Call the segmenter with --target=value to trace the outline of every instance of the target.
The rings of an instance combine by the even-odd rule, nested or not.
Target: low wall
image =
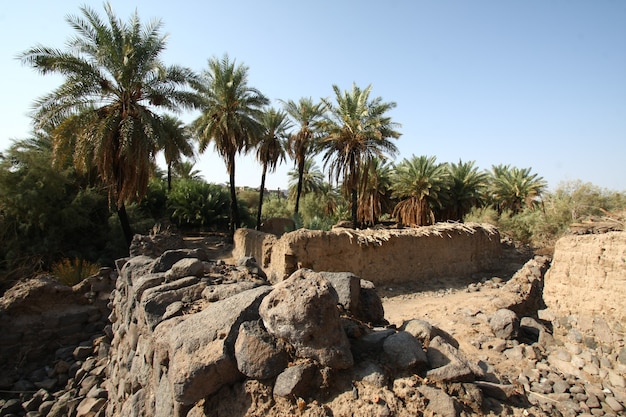
[[[417,282],[439,277],[461,276],[465,277],[477,272],[490,270],[496,265],[501,255],[500,235],[495,227],[485,224],[461,224],[444,223],[431,226],[407,229],[378,229],[372,230],[334,229],[330,231],[315,231],[303,229],[288,233],[280,237],[248,229],[239,229],[235,234],[233,256],[237,258],[244,256],[254,256],[272,282],[281,281],[300,268],[308,268],[316,271],[351,272],[378,285],[396,283]]]

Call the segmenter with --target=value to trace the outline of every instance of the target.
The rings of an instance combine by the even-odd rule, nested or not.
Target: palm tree
[[[173,172],[176,177],[180,179],[184,179],[188,180],[197,181],[203,179],[200,171],[194,168],[194,161],[177,161],[173,166]]]
[[[406,159],[396,165],[392,178],[392,186],[393,196],[401,200],[394,208],[393,215],[401,224],[421,226],[431,224],[435,221],[433,209],[441,206],[441,193],[445,193],[449,180],[446,165],[437,163],[435,155],[430,157],[425,156],[414,157]]]
[[[322,172],[315,162],[315,160],[309,157],[310,158],[305,158],[302,169],[294,170],[288,172],[289,181],[288,186],[288,193],[289,199],[297,201],[298,198],[310,193],[319,193],[324,191],[324,177]]]
[[[475,165],[475,161],[465,162],[459,160],[458,164],[454,163],[447,164],[449,176],[449,187],[448,192],[442,195],[442,203],[444,207],[441,213],[441,220],[445,220],[462,221],[465,215],[467,215],[473,207],[481,206],[483,199],[484,191],[486,187],[488,177],[485,172],[480,172]]]
[[[240,224],[240,219],[236,193],[235,178],[235,158],[237,154],[248,151],[263,133],[263,127],[260,122],[263,112],[262,108],[268,104],[268,99],[256,89],[248,86],[248,66],[238,65],[229,59],[228,55],[224,55],[221,60],[215,57],[208,61],[208,70],[203,71],[201,79],[196,87],[203,98],[202,113],[192,124],[192,129],[199,142],[200,152],[204,152],[209,143],[213,142],[216,151],[224,159],[229,174],[230,192],[230,215],[229,228],[232,239],[235,230]]]
[[[165,115],[163,118],[163,134],[159,139],[158,148],[163,151],[167,167],[167,180],[168,190],[171,190],[172,176],[173,166],[181,162],[181,155],[192,159],[194,156],[194,148],[191,142],[191,134],[180,119],[170,115]]]
[[[489,196],[494,206],[499,214],[508,209],[514,214],[520,213],[524,207],[531,208],[537,204],[538,199],[546,188],[547,184],[544,179],[536,174],[531,174],[531,168],[525,168],[521,169],[500,164],[492,167],[492,171],[491,180],[489,186]]]
[[[292,100],[283,103],[285,110],[299,129],[299,130],[290,136],[287,145],[287,151],[297,167],[298,177],[297,189],[295,197],[295,203],[294,214],[298,214],[299,208],[300,198],[302,194],[303,180],[306,159],[315,155],[317,152],[316,140],[318,135],[318,125],[322,118],[326,108],[324,102],[316,103],[310,98],[301,98],[297,103]]]
[[[363,175],[359,189],[358,218],[360,223],[366,225],[375,225],[382,214],[391,208],[391,176],[392,168],[391,163],[380,158],[374,157],[369,165],[369,171]]]
[[[329,166],[329,175],[339,183],[339,178],[343,179],[344,192],[351,197],[352,222],[355,229],[358,224],[358,188],[362,174],[369,172],[369,167],[374,157],[383,158],[387,155],[393,155],[397,154],[397,147],[388,139],[397,139],[401,135],[395,128],[400,125],[393,122],[387,113],[397,105],[393,102],[383,102],[381,96],[370,100],[371,85],[362,90],[353,83],[352,90],[341,92],[337,86],[333,85],[336,101],[336,106],[325,100],[330,110],[329,116],[323,122],[323,135],[320,143],[324,150],[323,160],[325,168]]]
[[[115,16],[109,4],[104,6],[108,20],[104,21],[89,7],[81,7],[82,17],[69,16],[65,19],[78,34],[67,42],[67,51],[38,45],[22,53],[19,57],[23,63],[31,66],[42,74],[57,73],[65,77],[60,87],[36,101],[34,117],[36,128],[49,130],[54,143],[55,160],[71,154],[77,170],[86,170],[95,167],[101,180],[109,189],[109,201],[115,202],[126,241],[130,245],[133,235],[125,208],[125,202],[140,200],[145,195],[159,140],[163,133],[162,119],[154,112],[157,108],[176,112],[181,108],[192,108],[196,101],[196,95],[186,88],[195,75],[190,69],[176,66],[165,66],[159,58],[166,45],[166,37],[160,33],[162,22],[156,21],[144,26],[135,12],[126,24]]]
[[[256,229],[260,230],[262,208],[266,176],[267,171],[274,172],[279,162],[285,161],[285,144],[287,135],[287,131],[291,126],[286,113],[274,108],[270,108],[263,113],[261,122],[264,127],[264,131],[257,145],[257,159],[263,166],[258,207]]]

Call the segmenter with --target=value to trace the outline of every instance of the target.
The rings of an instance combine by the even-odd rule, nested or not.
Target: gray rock
[[[401,331],[391,335],[384,340],[383,344],[383,348],[385,363],[389,366],[396,369],[424,369],[428,364],[428,360],[422,346],[421,342],[411,334],[405,331]]]
[[[284,370],[276,379],[273,392],[276,395],[284,397],[290,396],[303,397],[309,396],[318,384],[317,377],[318,373],[317,369],[313,364],[307,363],[300,364],[297,364]]]
[[[320,272],[321,275],[329,281],[337,293],[340,304],[346,312],[348,312],[353,315],[358,312],[358,308],[360,303],[360,295],[361,289],[360,282],[360,278],[349,272]]]
[[[454,399],[441,390],[424,385],[422,385],[416,388],[422,395],[428,399],[428,403],[426,409],[428,411],[433,415],[443,417],[458,417],[459,413],[457,405]]]
[[[199,299],[207,284],[196,277],[185,277],[169,283],[150,288],[145,290],[141,299],[141,304],[145,322],[152,331],[162,320],[168,306],[175,302],[185,299],[192,300]]]
[[[519,319],[516,313],[511,310],[505,309],[499,309],[490,317],[489,324],[496,337],[507,340],[514,339],[518,334],[520,323]]]
[[[163,382],[173,394],[176,402],[185,405],[190,405],[220,389],[224,385],[232,383],[243,378],[237,367],[234,351],[234,346],[241,323],[258,319],[258,307],[262,300],[271,289],[270,287],[258,287],[209,305],[199,313],[173,318],[163,322],[157,326],[154,333],[155,347],[154,364],[169,364],[167,379]]]
[[[7,400],[4,404],[0,409],[0,414],[2,415],[15,414],[23,412],[23,409],[22,404],[20,400],[15,398],[10,398],[12,399]]]
[[[351,349],[355,360],[360,361],[368,359],[377,360],[382,355],[383,349],[383,344],[386,338],[397,332],[393,329],[386,329],[382,330],[376,330],[366,334],[354,341],[352,343]]]
[[[79,361],[83,361],[93,354],[93,347],[91,346],[77,346],[73,351],[73,356],[75,360]]]
[[[618,402],[615,398],[611,396],[607,396],[604,401],[612,410],[618,413],[624,410],[624,409],[623,405]]]
[[[283,345],[277,343],[277,340],[272,337],[262,325],[260,321],[249,321],[241,324],[235,346],[235,354],[238,370],[249,378],[260,379],[266,379],[274,377],[281,373],[287,366],[289,362],[289,356]]]
[[[275,285],[273,290],[264,298],[259,309],[259,313],[268,332],[276,337],[285,339],[289,343],[294,346],[296,356],[303,358],[311,358],[328,367],[340,369],[345,369],[353,366],[353,358],[350,348],[350,344],[342,326],[337,305],[338,301],[336,293],[329,282],[318,273],[305,269],[300,269],[292,274],[289,278]]]
[[[384,309],[382,301],[375,288],[375,286],[371,281],[360,279],[360,285],[359,304],[357,313],[354,316],[365,323],[370,323],[374,325],[385,325],[388,323],[384,316]]]
[[[76,411],[77,417],[88,416],[94,416],[101,410],[105,407],[107,400],[104,398],[94,398],[86,397],[80,402],[78,406]]]
[[[175,263],[185,258],[194,258],[201,261],[208,261],[209,259],[208,255],[205,250],[199,249],[172,249],[164,252],[154,261],[149,272],[157,273],[160,272],[165,272],[171,269]],[[184,246],[179,246],[179,248],[183,247]]]
[[[387,386],[389,380],[383,368],[378,363],[367,360],[367,361],[360,362],[353,367],[353,380],[359,381],[380,388]]]
[[[433,326],[428,322],[424,320],[417,319],[413,319],[404,322],[400,329],[409,333],[422,342],[422,343],[427,344],[434,337]]]
[[[191,276],[198,277],[202,277],[204,273],[204,266],[203,262],[195,258],[183,258],[175,263],[165,274],[166,281],[174,281],[178,279]]]
[[[244,291],[263,285],[260,282],[246,281],[232,283],[228,284],[209,285],[202,291],[202,298],[211,302],[219,301]]]
[[[431,369],[427,371],[427,378],[442,382],[470,382],[476,379],[476,375],[485,375],[478,365],[473,365],[453,346],[448,343],[438,335],[432,339],[426,352],[427,359]]]
[[[254,257],[242,257],[237,260],[237,266],[250,274],[255,275],[259,277],[265,281],[267,277],[265,273],[259,265]]]

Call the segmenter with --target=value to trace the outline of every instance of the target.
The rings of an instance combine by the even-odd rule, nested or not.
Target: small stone
[[[590,409],[599,408],[600,408],[600,402],[596,396],[592,394],[588,394],[588,397],[585,403]]]
[[[569,391],[570,386],[566,381],[562,380],[556,380],[554,384],[552,388],[553,388],[553,392],[558,394],[565,393]]]
[[[93,352],[93,347],[91,346],[77,346],[73,351],[73,355],[76,360],[80,360],[82,361],[88,358]]]
[[[569,352],[562,349],[561,349],[557,351],[556,356],[558,359],[566,362],[570,362],[571,360],[571,355]]]
[[[608,371],[608,377],[609,381],[614,387],[625,388],[626,388],[626,379],[622,376],[612,371]]]
[[[624,410],[624,408],[615,398],[611,396],[607,396],[604,401],[612,410],[616,412],[620,412]]]

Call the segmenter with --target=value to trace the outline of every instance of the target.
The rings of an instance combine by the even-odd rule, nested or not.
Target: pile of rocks
[[[452,336],[423,320],[408,320],[399,328],[387,325],[381,301],[372,283],[348,273],[331,273],[300,269],[283,281],[271,286],[252,258],[243,258],[234,266],[208,259],[201,249],[168,250],[158,258],[140,255],[129,259],[122,269],[117,284],[111,317],[113,330],[107,386],[109,394],[107,415],[178,416],[197,417],[220,414],[219,410],[236,414],[270,414],[307,413],[311,415],[400,415],[426,411],[438,415],[480,414],[493,408],[530,406],[518,387],[501,381],[488,364],[468,359]]]

